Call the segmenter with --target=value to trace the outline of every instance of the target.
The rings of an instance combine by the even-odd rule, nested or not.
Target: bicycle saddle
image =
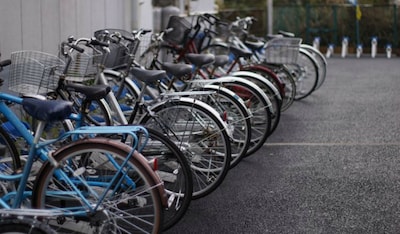
[[[229,56],[227,55],[215,55],[215,61],[213,65],[216,67],[220,67],[226,65],[229,61]]]
[[[247,50],[242,49],[234,46],[230,46],[229,48],[232,53],[236,56],[239,57],[248,58],[252,56],[252,52],[251,52]]]
[[[166,78],[166,72],[163,70],[146,70],[142,68],[139,68],[135,67],[131,69],[131,73],[134,77],[143,82],[148,83],[152,83],[161,79]]]
[[[247,46],[251,49],[254,50],[258,50],[262,48],[264,48],[262,47],[266,44],[264,42],[260,41],[246,41],[244,42],[246,46]]]
[[[100,99],[105,98],[108,93],[110,92],[111,88],[107,85],[96,85],[88,86],[80,84],[74,83],[69,83],[65,85],[66,89],[70,91],[75,91],[84,94],[88,100],[96,100]]]
[[[192,72],[192,66],[187,64],[178,64],[167,62],[166,62],[162,64],[162,69],[163,69],[168,73],[174,76],[175,77],[182,77],[186,75],[190,75]]]
[[[69,117],[72,112],[72,103],[68,101],[60,100],[43,100],[35,98],[23,98],[22,105],[24,110],[30,115],[34,118],[38,120],[50,122],[53,121],[58,121],[63,120]]]
[[[215,60],[215,56],[211,54],[198,54],[190,53],[185,56],[190,63],[195,65],[197,67],[202,67],[207,65],[211,65]]]

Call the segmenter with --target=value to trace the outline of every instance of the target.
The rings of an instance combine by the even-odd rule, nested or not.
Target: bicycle
[[[210,14],[203,14],[207,18],[210,25],[205,28],[215,27],[217,31],[205,30],[201,40],[199,41],[204,45],[201,50],[202,53],[208,53],[220,55],[225,55],[229,57],[229,62],[224,65],[224,73],[230,73],[234,71],[250,71],[261,75],[275,86],[279,90],[281,100],[274,100],[279,104],[274,104],[281,111],[287,110],[294,100],[296,95],[296,85],[292,75],[288,69],[285,66],[262,63],[248,48],[249,46],[244,44],[239,36],[243,33],[242,27],[246,27],[240,18],[230,24],[224,22],[217,17]],[[265,84],[262,86],[267,92],[273,101],[275,93],[270,91]],[[256,44],[257,48],[263,45]],[[258,80],[256,80],[256,84],[260,84]],[[206,43],[200,41],[202,41],[209,41]]]
[[[65,131],[71,131],[76,128],[90,124],[102,126],[109,126],[116,123],[112,117],[112,112],[105,99],[110,91],[109,85],[94,85],[88,86],[84,83],[93,83],[94,75],[97,75],[99,65],[104,58],[101,52],[91,47],[89,51],[87,46],[81,47],[73,44],[74,38],[69,36],[68,40],[61,43],[60,54],[65,65],[63,65],[57,79],[54,80],[54,90],[45,93],[48,98],[55,99],[71,100],[74,104],[74,108],[75,118],[67,119],[60,123],[56,124],[52,123],[52,128],[48,129],[45,133],[53,131],[58,135],[61,128]],[[168,206],[164,212],[163,229],[164,230],[170,227],[179,220],[187,209],[190,203],[193,185],[189,167],[185,157],[175,144],[166,137],[155,130],[147,128],[147,132],[146,137],[138,137],[139,141],[147,141],[146,146],[141,153],[150,161],[155,162],[156,167],[155,172],[162,178],[168,197]],[[96,40],[90,40],[90,46],[108,46],[105,44]],[[123,142],[129,144],[129,140],[122,138]],[[107,137],[117,138],[115,134]],[[39,56],[42,52],[36,52]],[[92,55],[99,56],[94,58]],[[75,83],[78,81],[82,83]]]
[[[71,102],[56,100],[46,100],[30,97],[21,97],[1,92],[0,97],[0,110],[1,116],[0,141],[5,153],[1,158],[1,172],[0,176],[2,193],[0,200],[0,206],[7,211],[16,214],[28,214],[41,217],[54,228],[64,229],[73,227],[65,224],[80,222],[82,233],[89,230],[107,233],[118,230],[124,232],[128,227],[134,229],[140,227],[150,232],[158,232],[161,228],[163,207],[166,203],[164,188],[160,179],[153,171],[148,162],[137,150],[142,150],[145,145],[138,145],[137,132],[146,132],[145,128],[138,126],[114,126],[110,127],[98,126],[87,126],[63,133],[57,138],[43,141],[41,135],[46,126],[46,122],[59,121],[74,115]],[[24,63],[12,63],[11,72],[23,70],[28,60],[29,62],[27,71],[35,71],[32,67],[34,62],[38,65],[37,69],[42,71],[43,77],[37,77],[37,82],[46,80],[53,75],[58,63],[54,66],[53,56],[45,56],[40,59],[30,59],[26,58]],[[17,105],[22,105],[26,112],[39,121],[33,134],[11,109],[10,104]],[[132,147],[122,143],[101,137],[90,137],[96,134],[122,134],[131,136],[135,141]],[[11,125],[23,138],[28,146],[29,153],[18,146],[11,135],[3,127],[5,123]],[[55,143],[63,141],[68,138],[78,139],[58,149],[54,148]],[[147,213],[148,217],[142,216],[139,212],[130,214],[128,209],[133,209]],[[40,162],[41,170],[35,170],[36,162]],[[13,53],[11,60],[20,53]],[[24,84],[23,79],[22,75],[20,84]],[[27,153],[27,157],[20,155]],[[143,205],[147,203],[148,207]]]
[[[209,79],[209,74],[203,73],[199,67],[212,62],[214,57],[210,56],[204,58],[205,55],[195,54],[181,54],[173,48],[162,44],[164,32],[154,37],[153,44],[139,57],[146,61],[139,64],[147,64],[148,68],[159,69],[163,69],[163,68],[169,59],[164,59],[166,54],[171,55],[175,59],[180,57],[189,63],[193,64],[195,72],[189,77],[201,77],[206,79],[206,81],[201,81],[202,84],[213,84],[227,88],[235,92],[240,89],[242,92],[235,94],[244,99],[247,104],[246,108],[250,107],[254,109],[251,110],[252,115],[258,115],[251,119],[258,119],[255,121],[250,121],[253,125],[251,144],[245,155],[236,157],[238,162],[241,157],[246,157],[257,151],[263,144],[271,133],[272,113],[275,113],[270,100],[260,88],[254,85],[254,83],[239,77],[240,76],[245,76],[248,74],[234,74],[238,77],[232,76],[228,76]],[[190,79],[189,83],[197,83],[200,81],[191,79]],[[280,115],[277,114],[275,119],[273,120],[278,120]],[[162,50],[167,48],[171,48],[171,50]],[[236,165],[235,158],[233,165]],[[254,75],[253,78],[257,79]]]
[[[177,94],[158,94],[151,87],[160,80],[166,77],[165,71],[145,70],[133,65],[134,52],[128,50],[128,64],[124,64],[123,69],[118,71],[116,70],[106,69],[99,74],[97,82],[103,84],[111,84],[114,96],[118,101],[111,106],[117,117],[122,121],[141,123],[148,127],[153,127],[159,129],[172,140],[187,157],[192,170],[194,185],[192,198],[197,199],[206,196],[217,188],[222,182],[228,172],[231,158],[231,151],[229,139],[230,132],[224,122],[216,111],[204,102]],[[138,30],[136,37],[140,37],[142,30]],[[130,36],[126,40],[133,40]],[[131,79],[135,76],[135,82]],[[150,98],[145,100],[145,96]]]
[[[285,33],[282,32],[278,35],[269,35],[269,39],[264,39],[249,35],[249,28],[256,19],[253,17],[238,18],[232,23],[232,27],[238,28],[243,38],[234,37],[233,41],[241,48],[245,48],[250,50],[254,56],[250,57],[256,62],[260,62],[272,68],[284,65],[288,69],[295,80],[296,84],[296,93],[295,100],[300,100],[310,95],[321,81],[321,76],[326,70],[324,65],[327,63],[318,63],[315,51],[308,46],[301,43],[302,40],[293,36],[289,36]]]

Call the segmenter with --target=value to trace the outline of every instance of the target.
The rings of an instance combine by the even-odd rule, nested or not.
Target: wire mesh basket
[[[296,64],[299,52],[300,44],[303,40],[300,38],[286,38],[274,38],[270,40],[266,43],[265,50],[265,58],[266,62],[270,63],[279,64]]]
[[[109,46],[110,51],[104,59],[104,63],[105,67],[110,68],[118,67],[119,66],[125,64],[128,58],[129,52],[129,42],[124,40],[119,41],[121,42],[110,42],[108,48]],[[132,33],[122,29],[114,29],[109,28],[105,29],[99,30],[94,33],[94,35],[98,40],[103,41],[107,41],[108,39],[107,37],[114,34],[119,34],[124,37],[132,37]]]
[[[151,39],[151,35],[141,35],[140,44],[136,44],[140,41],[135,41],[135,44],[131,41],[122,39],[118,42],[110,42],[109,45],[110,52],[105,59],[104,65],[109,68],[114,68],[126,64],[128,59],[129,59],[129,55],[132,51],[136,51],[135,56],[139,56],[143,53],[150,43]],[[133,38],[133,33],[126,30],[120,29],[102,29],[104,30],[99,30],[94,33],[95,37],[100,40],[104,40],[103,35],[106,31],[108,35],[119,33],[122,36],[128,38]]]
[[[214,30],[217,34],[216,37],[224,41],[227,41],[229,37],[232,33],[230,28],[231,28],[229,24],[227,23],[219,23],[217,22],[215,26]]]
[[[171,16],[168,21],[167,28],[172,28],[174,29],[170,32],[166,33],[163,37],[165,41],[175,44],[183,44],[191,30],[192,26],[191,24],[186,18],[178,16]]]
[[[72,58],[72,60],[68,68],[66,75],[66,80],[78,82],[81,82],[92,79],[98,74],[99,64],[103,64],[103,53],[99,50],[89,47],[81,47],[85,49],[82,53],[76,50],[73,50],[69,52]]]
[[[10,76],[8,82],[8,89],[23,95],[27,95],[38,94],[45,95],[49,92],[54,91],[57,86],[60,72],[65,65],[63,61],[56,56],[38,51],[18,51],[11,54]]]

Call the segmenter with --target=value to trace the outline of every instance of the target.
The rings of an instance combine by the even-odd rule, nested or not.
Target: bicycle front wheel
[[[162,183],[150,167],[146,159],[135,151],[131,157],[127,158],[131,151],[131,147],[121,142],[104,138],[90,138],[76,141],[61,148],[55,152],[53,156],[60,165],[56,168],[49,163],[44,164],[37,178],[33,193],[32,204],[34,208],[41,208],[52,209],[66,213],[62,216],[57,216],[49,219],[49,225],[58,232],[91,233],[159,233],[161,230],[163,211],[162,197],[164,190]]]

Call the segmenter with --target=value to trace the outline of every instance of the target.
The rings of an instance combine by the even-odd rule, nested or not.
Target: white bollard
[[[387,44],[386,47],[386,54],[387,58],[391,58],[392,48],[391,44]]]
[[[334,45],[333,44],[329,44],[326,54],[326,57],[329,58],[333,55],[334,51]]]
[[[358,44],[357,46],[356,53],[356,57],[359,58],[360,58],[363,52],[363,49],[361,44]]]
[[[347,56],[348,50],[348,37],[343,37],[342,44],[342,46],[341,57],[344,58]]]
[[[376,57],[377,51],[378,40],[377,37],[372,37],[371,42],[371,57],[374,58]]]
[[[319,50],[320,44],[320,37],[315,37],[313,43],[313,47],[318,50]]]

